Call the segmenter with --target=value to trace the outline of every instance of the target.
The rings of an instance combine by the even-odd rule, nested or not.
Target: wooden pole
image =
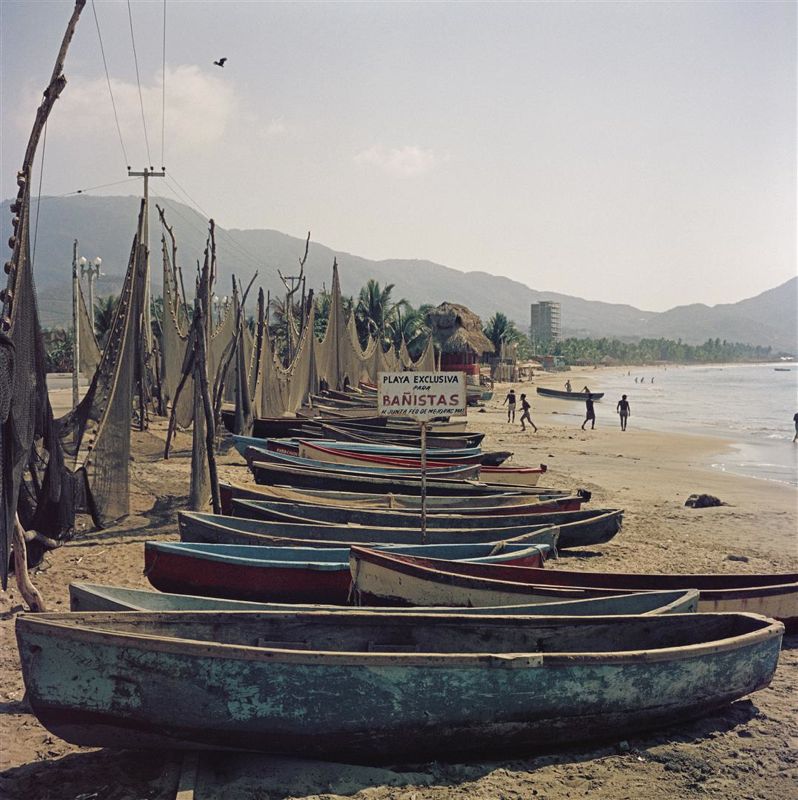
[[[420,424],[421,428],[420,435],[421,433],[421,524],[422,544],[426,544],[427,508],[427,488],[426,484],[427,462],[427,422],[423,420]]]
[[[73,409],[76,408],[79,402],[79,386],[80,350],[78,294],[79,289],[78,254],[78,241],[76,238],[73,243],[72,286],[73,340],[72,397],[72,403]],[[75,432],[77,436],[77,426]]]

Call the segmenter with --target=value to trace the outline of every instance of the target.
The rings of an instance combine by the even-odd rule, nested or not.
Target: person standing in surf
[[[627,399],[627,395],[623,393],[621,400],[619,400],[616,407],[617,413],[619,413],[620,419],[621,430],[625,431],[627,427],[627,421],[630,414],[630,405]]]
[[[538,430],[531,418],[530,414],[531,406],[527,400],[525,394],[521,394],[520,398],[521,402],[522,415],[520,419],[522,431],[526,431],[525,421],[530,424],[535,432]]]
[[[793,443],[798,442],[798,412],[796,412],[793,419],[794,419],[795,429],[795,434],[793,439]]]

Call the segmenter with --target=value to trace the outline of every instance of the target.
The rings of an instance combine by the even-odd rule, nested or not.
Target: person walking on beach
[[[586,394],[586,417],[582,424],[581,429],[585,431],[585,426],[587,422],[591,422],[591,430],[595,428],[595,417],[594,402],[587,387],[585,387],[584,390]]]
[[[568,379],[565,384],[565,388],[568,393],[571,393],[572,388],[571,385],[570,380]]]
[[[616,409],[620,417],[621,430],[625,431],[627,427],[627,420],[630,415],[630,405],[627,399],[627,395],[623,393],[621,400],[618,401]]]
[[[507,419],[508,423],[515,422],[516,400],[515,390],[511,388],[504,400],[503,405],[507,403]]]
[[[526,431],[525,421],[530,424],[535,432],[538,430],[531,418],[530,415],[531,406],[527,400],[525,394],[521,394],[520,398],[521,402],[522,415],[520,419],[522,431]]]

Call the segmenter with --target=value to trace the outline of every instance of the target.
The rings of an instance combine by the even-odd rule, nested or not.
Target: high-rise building
[[[561,339],[561,313],[560,302],[543,301],[531,304],[531,315],[530,338],[535,353],[545,353],[551,350],[552,346]]]

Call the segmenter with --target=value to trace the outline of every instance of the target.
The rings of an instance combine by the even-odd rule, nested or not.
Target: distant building
[[[531,315],[530,338],[534,353],[546,353],[561,339],[561,311],[560,302],[542,301],[538,303],[531,304]]]

